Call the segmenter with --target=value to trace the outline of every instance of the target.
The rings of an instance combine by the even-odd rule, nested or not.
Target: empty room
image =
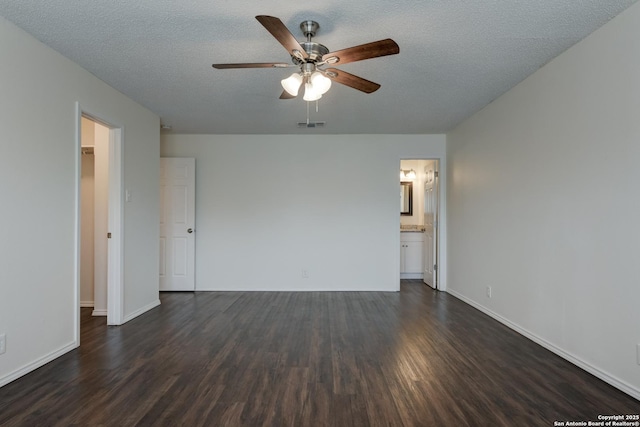
[[[282,2],[163,2],[0,0],[0,114],[3,126],[0,151],[3,232],[0,247],[0,426],[118,426],[153,425],[254,426],[609,425],[640,426],[640,293],[635,265],[640,255],[640,203],[635,186],[640,180],[640,5],[635,0],[603,1],[322,1],[313,5]]]

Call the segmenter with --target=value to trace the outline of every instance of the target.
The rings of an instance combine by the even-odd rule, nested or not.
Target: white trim
[[[83,308],[90,307],[94,307],[94,301],[80,301],[80,307],[85,307]]]
[[[79,345],[79,341],[73,341],[65,346],[46,355],[0,378],[0,388],[7,384],[35,370],[72,350],[76,349]]]
[[[153,302],[125,316],[122,323],[125,323],[135,318],[156,307],[160,305],[161,303],[160,299],[158,299]]]
[[[99,317],[107,316],[108,314],[106,309],[94,309],[92,312],[92,316]]]
[[[453,290],[447,290],[448,293],[493,318],[513,330],[559,356],[593,375],[611,385],[628,394],[636,399],[640,400],[640,390],[625,381],[621,380],[559,347],[496,313],[491,310]]]
[[[401,258],[401,251],[400,244],[401,240],[400,219],[398,215],[397,221],[393,223],[396,229],[395,234],[396,232],[396,241],[394,253],[394,260],[395,277],[398,277],[396,292],[400,291],[401,270],[400,266]],[[397,193],[399,194],[400,190],[400,184],[398,184],[398,189]],[[396,212],[396,215],[399,211],[399,208]]]
[[[81,177],[82,173],[81,168],[81,129],[82,111],[78,102],[76,102],[76,136],[76,146],[74,152],[76,176],[75,177],[75,195],[74,199],[75,207],[74,239],[75,241],[73,254],[74,258],[74,274],[73,278],[74,286],[74,320],[73,335],[76,346],[80,346],[80,279],[81,257]],[[2,381],[0,381],[0,386],[2,385]]]
[[[446,156],[443,158],[438,158],[438,199],[438,228],[437,226],[438,239],[437,278],[438,278],[437,287],[439,291],[447,291],[448,270],[447,251],[447,171]]]

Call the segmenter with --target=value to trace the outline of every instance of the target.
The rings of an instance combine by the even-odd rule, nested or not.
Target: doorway
[[[81,119],[81,251],[80,278],[80,307],[93,307],[92,316],[107,316],[108,251],[109,215],[108,205],[109,187],[109,128],[83,115]]]
[[[400,221],[400,279],[420,279],[427,285],[435,289],[439,289],[438,264],[440,243],[439,238],[439,200],[440,196],[439,171],[440,161],[436,159],[408,159],[400,161],[401,200],[405,203],[401,206],[407,206],[406,197],[412,197],[408,204],[413,207],[408,211],[401,208]],[[411,188],[410,192],[402,191],[407,185]]]
[[[106,316],[106,324],[117,325],[122,323],[123,314],[122,287],[122,192],[121,188],[122,176],[122,130],[96,115],[84,110],[77,103],[77,162],[77,192],[76,285],[75,283],[77,307],[75,326],[76,340],[80,341],[80,307],[93,307],[92,316]]]

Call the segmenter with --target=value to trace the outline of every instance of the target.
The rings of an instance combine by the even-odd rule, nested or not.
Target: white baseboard
[[[122,323],[124,324],[125,323],[158,306],[161,304],[160,299],[157,299],[157,300],[125,316]]]
[[[92,316],[107,316],[107,310],[105,309],[94,309],[92,313]]]
[[[611,385],[628,394],[636,399],[640,400],[640,390],[624,381],[619,379],[557,346],[496,313],[491,310],[449,288],[446,292],[477,309],[498,321],[513,330],[538,344],[559,356]]]
[[[66,345],[61,348],[50,353],[4,376],[0,377],[0,387],[1,387],[23,376],[48,363],[68,352],[78,347],[78,343],[75,341]]]
[[[80,301],[80,307],[94,307],[94,301]]]

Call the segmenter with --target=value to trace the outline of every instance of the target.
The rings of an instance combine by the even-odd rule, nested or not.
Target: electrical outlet
[[[0,354],[4,354],[6,351],[6,334],[0,334]]]
[[[304,269],[302,271],[302,278],[309,278],[309,274],[308,270]]]
[[[486,289],[486,296],[489,298],[493,297],[492,296],[492,288],[489,286],[487,286]]]

